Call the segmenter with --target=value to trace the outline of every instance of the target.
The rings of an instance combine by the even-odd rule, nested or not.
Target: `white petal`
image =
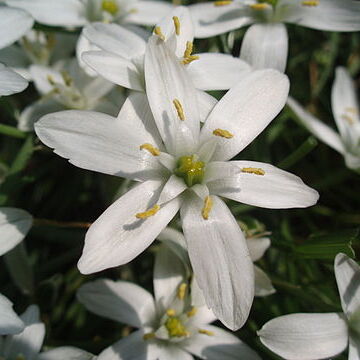
[[[154,291],[156,303],[161,306],[159,313],[165,312],[175,297],[180,284],[186,281],[186,273],[185,264],[183,264],[180,258],[171,250],[163,245],[157,252],[155,257],[154,276]]]
[[[187,340],[180,344],[188,351],[202,359],[237,360],[237,359],[256,360],[260,360],[260,357],[249,347],[233,334],[220,328],[215,326],[208,325],[202,328],[204,329],[213,332],[213,337],[205,334],[196,334],[192,336]]]
[[[87,81],[86,83],[82,88],[82,92],[83,94],[86,98],[89,104],[89,108],[94,108],[96,104],[104,98],[114,87],[113,83],[110,82],[104,79],[99,77],[95,77],[95,78]]]
[[[24,0],[5,0],[8,5],[21,8],[29,12],[38,22],[49,25],[62,26],[83,26],[87,21],[85,17],[85,9],[83,3],[78,0],[30,0],[32,1]]]
[[[354,82],[345,68],[337,66],[335,80],[332,89],[331,100],[334,117],[341,136],[345,142],[351,147],[357,149],[358,145],[360,130],[360,109],[358,105]]]
[[[224,6],[215,6],[213,2],[190,5],[189,7],[194,24],[196,38],[205,38],[217,35],[251,24],[254,20],[251,18],[247,7],[243,8],[238,6],[239,2]]]
[[[194,143],[198,138],[200,123],[197,96],[197,92],[188,76],[184,67],[179,63],[178,59],[167,47],[164,42],[155,35],[149,39],[145,60],[146,90],[150,106],[158,128],[166,147],[170,153],[174,153],[174,149],[177,137],[182,135],[187,143]],[[180,120],[173,101],[178,100],[182,106],[185,118],[185,120]],[[181,131],[181,126],[189,128],[190,134]]]
[[[60,84],[64,84],[64,80],[61,74],[61,72],[54,68],[49,67],[40,65],[31,65],[29,70],[31,77],[35,84],[36,88],[40,94],[46,94],[53,90],[53,87],[49,81],[50,76],[55,82]]]
[[[169,14],[174,6],[167,2],[163,1],[153,1],[147,0],[143,1],[141,0],[136,2],[136,5],[134,5],[134,10],[126,18],[126,22],[135,24],[144,25],[154,25],[158,22],[165,16]]]
[[[218,101],[217,99],[204,91],[199,90],[197,93],[197,98],[199,109],[199,117],[201,122],[204,122],[207,118],[211,112]]]
[[[276,292],[276,291],[272,285],[270,278],[268,277],[264,271],[255,265],[254,264],[255,284],[255,296],[261,297],[270,295]]]
[[[247,319],[253,299],[254,291],[254,280],[253,267],[243,234],[233,216],[222,200],[215,196],[211,197],[213,204],[208,220],[204,220],[201,213],[204,204],[198,197],[193,196],[181,207],[181,215],[184,233],[187,243],[190,258],[199,287],[203,290],[207,304],[224,324],[231,329],[239,329]]]
[[[166,183],[160,195],[159,202],[158,200],[159,205],[160,205],[164,204],[178,196],[187,189],[187,185],[185,183],[183,179],[175,175],[172,175]]]
[[[11,7],[0,6],[0,32],[1,36],[0,41],[0,49],[10,45],[14,42],[20,38],[25,34],[32,28],[34,21],[30,14],[20,9],[10,8]]]
[[[335,150],[342,154],[345,152],[344,146],[339,135],[331,128],[316,118],[308,112],[293,98],[289,97],[287,103],[297,116],[303,125],[313,134],[326,144]]]
[[[144,333],[142,330],[138,330],[120,340],[100,353],[96,359],[97,360],[136,360],[134,359],[143,360],[157,360],[160,350],[157,345],[143,339]]]
[[[1,64],[0,65],[0,96],[9,95],[23,91],[28,85],[28,81],[21,76],[17,73]]]
[[[360,360],[360,339],[355,335],[350,335],[349,342],[349,353],[348,360]]]
[[[85,351],[72,347],[60,347],[55,349],[41,353],[37,358],[37,360],[65,360],[63,359],[70,360],[92,360],[95,356]]]
[[[129,191],[109,207],[92,225],[86,234],[84,250],[78,264],[79,270],[84,274],[88,274],[124,264],[132,260],[149,246],[175,215],[179,209],[181,201],[179,198],[174,199],[161,208],[155,215],[145,219],[137,219],[135,215],[152,208],[158,199],[160,187],[158,182],[154,182],[148,181],[137,186]]]
[[[230,199],[247,204],[260,207],[277,209],[294,208],[299,208],[311,206],[317,202],[319,195],[315,190],[305,185],[299,177],[268,164],[258,162],[246,161],[232,161],[241,169],[248,168],[264,170],[265,174],[259,175],[245,172],[241,172],[236,176],[231,179],[219,180],[207,184],[211,192]]]
[[[345,314],[349,317],[355,312],[360,310],[360,267],[354,260],[350,259],[347,255],[341,253],[336,256],[334,265],[336,278],[337,283],[341,300],[343,310]]]
[[[247,238],[246,240],[250,255],[251,258],[253,262],[257,261],[261,258],[262,258],[267,249],[271,246],[271,242],[269,238]]]
[[[31,215],[27,212],[21,209],[6,207],[0,207],[0,231],[1,235],[0,244],[0,256],[12,249],[22,241],[30,229],[32,225],[33,220]]]
[[[192,324],[197,327],[201,327],[202,325],[206,325],[213,322],[217,320],[217,319],[212,310],[210,309],[203,303],[200,307],[200,305],[191,304],[196,307],[196,313],[189,319],[189,323]],[[191,295],[193,301],[193,296],[194,288],[193,285],[191,289]]]
[[[118,85],[134,90],[144,91],[143,76],[133,62],[123,58],[118,55],[103,51],[90,51],[83,53],[82,58],[84,62],[100,75],[106,79]]]
[[[348,0],[335,0],[319,1],[318,5],[312,7],[306,6],[302,6],[300,1],[294,4],[294,0],[287,0],[283,2],[284,7],[289,6],[289,12],[286,16],[285,21],[315,29],[329,31],[360,31],[360,4],[358,1]]]
[[[151,294],[144,289],[137,285],[126,281],[114,281],[106,279],[99,279],[95,281],[86,283],[77,292],[77,298],[88,310],[100,316],[108,318],[138,328],[153,321],[155,316],[155,307],[154,300]]]
[[[86,64],[82,57],[84,53],[92,51],[99,51],[100,49],[89,41],[87,37],[84,36],[84,32],[85,28],[84,27],[80,35],[76,44],[76,58],[80,67],[83,69],[88,76],[93,77],[97,76],[97,72],[90,67],[90,66]]]
[[[27,310],[20,316],[25,325],[25,329],[20,334],[16,335],[8,336],[5,341],[3,351],[3,355],[7,358],[16,358],[20,353],[26,360],[34,360],[40,351],[45,335],[45,325],[40,322],[39,313],[39,309],[36,305],[32,305],[27,308]]]
[[[87,111],[65,111],[47,115],[35,124],[35,131],[43,143],[55,149],[55,153],[63,157],[68,158],[71,163],[79,167],[108,174],[135,179],[150,179],[160,175],[159,171],[163,167],[157,162],[156,157],[145,150],[140,150],[140,146],[145,143],[149,143],[155,146],[159,147],[154,136],[148,131],[152,131],[151,120],[151,114],[144,95],[140,93],[132,93],[126,101],[120,112],[118,119],[105,114]]]
[[[13,310],[13,304],[4,296],[0,294],[0,335],[4,335],[20,333],[24,329],[24,325],[22,321]]]
[[[157,360],[193,360],[193,359],[192,355],[178,347],[178,346],[174,344],[175,345],[168,345],[164,346],[161,348],[161,352]]]
[[[202,53],[196,54],[200,59],[193,61],[188,65],[186,67],[196,88],[204,90],[227,90],[241,81],[243,76],[250,71],[249,65],[244,61],[227,54],[213,53]]]
[[[274,70],[257,70],[244,76],[241,82],[237,85],[231,88],[227,93],[217,104],[214,108],[201,131],[201,142],[203,143],[211,139],[216,138],[219,145],[215,154],[213,160],[227,160],[238,154],[242,150],[252,141],[257,137],[282,109],[287,99],[289,88],[289,81],[287,77],[279,72]],[[218,128],[226,130],[233,134],[232,138],[228,139],[213,135],[213,131]]]
[[[246,32],[241,47],[240,58],[249,63],[254,69],[271,68],[279,70],[280,72],[284,72],[286,67],[288,51],[288,36],[286,28],[282,23],[268,23],[263,24],[253,24]]]
[[[12,45],[7,47],[0,50],[0,63],[4,63],[3,64],[12,68],[16,71],[27,71],[25,70],[29,65],[29,59],[24,51],[19,46],[15,45]],[[1,9],[0,11],[0,17],[1,15]]]
[[[123,58],[128,60],[145,54],[146,42],[139,36],[135,33],[119,25],[115,24],[93,23],[84,27],[83,33],[89,41],[104,51],[118,55]]]
[[[307,314],[299,313],[278,317],[266,323],[258,333],[261,341],[264,345],[277,354],[289,360],[304,360],[325,359],[336,355],[342,352],[347,346],[348,340],[347,325],[343,318],[339,314],[333,313],[321,313]]]

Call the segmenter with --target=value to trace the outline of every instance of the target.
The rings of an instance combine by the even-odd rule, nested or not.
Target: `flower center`
[[[165,326],[167,330],[170,337],[182,337],[189,336],[189,332],[186,329],[186,328],[178,317],[174,316],[170,316],[165,322]]]
[[[192,187],[193,185],[202,183],[204,176],[204,170],[205,166],[204,162],[198,160],[196,155],[192,155],[190,156],[183,156],[179,158],[177,163],[177,167],[174,172],[178,176],[184,179],[185,182],[188,187]]]
[[[103,0],[102,3],[102,10],[109,13],[114,16],[115,15],[118,13],[119,9],[119,8],[115,0]]]

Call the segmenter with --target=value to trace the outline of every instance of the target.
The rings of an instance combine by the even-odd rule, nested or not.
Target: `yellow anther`
[[[213,135],[223,137],[227,139],[229,139],[233,137],[234,135],[228,131],[223,129],[216,129],[213,131]]]
[[[148,143],[147,143],[140,145],[140,150],[142,150],[144,149],[151,153],[154,156],[159,156],[160,154],[160,150],[152,145]]]
[[[167,316],[172,317],[170,316],[174,316],[176,315],[176,311],[175,310],[170,308],[171,309],[167,309],[166,312]]]
[[[160,206],[156,204],[150,209],[144,212],[138,213],[134,216],[136,216],[136,218],[141,219],[147,218],[153,216],[160,210]]]
[[[240,170],[244,173],[248,173],[250,174],[261,175],[261,176],[265,175],[265,171],[263,169],[259,168],[245,167],[247,168],[243,168]]]
[[[352,117],[346,114],[342,115],[342,118],[346,121],[351,125],[353,125],[355,121],[354,120]]]
[[[186,294],[187,284],[185,283],[181,283],[178,289],[177,293],[177,297],[181,300],[183,300],[184,299]]]
[[[174,99],[173,102],[174,105],[178,115],[179,119],[183,121],[185,120],[185,116],[184,111],[182,105],[178,99]]]
[[[154,29],[154,33],[162,40],[165,41],[165,37],[161,30],[162,29],[158,26],[157,25]]]
[[[203,329],[199,329],[198,332],[198,333],[210,336],[214,336],[215,335],[214,332],[207,330]]]
[[[133,14],[137,13],[140,11],[136,8],[133,8],[129,10],[128,13]]]
[[[64,81],[65,85],[69,87],[72,86],[73,82],[73,80],[70,75],[67,71],[63,70],[62,72],[61,70],[61,74]]]
[[[320,1],[318,0],[305,0],[307,1],[302,1],[302,3],[301,3],[303,6],[314,7],[318,6],[320,3]]]
[[[119,9],[117,4],[116,1],[112,0],[103,0],[102,3],[102,10],[107,12],[111,14],[112,15],[116,15]]]
[[[347,112],[354,114],[358,114],[358,110],[356,108],[352,107],[348,107],[344,110]]]
[[[192,307],[191,310],[190,310],[186,313],[187,317],[192,317],[197,313],[197,309],[196,307]]]
[[[50,84],[50,85],[54,86],[55,85],[55,81],[52,75],[47,75],[47,79]]]
[[[267,9],[270,5],[265,3],[254,3],[256,4],[251,4],[250,7],[251,9],[256,10],[263,10]]]
[[[143,339],[145,340],[149,340],[155,338],[155,333],[151,332],[149,333],[147,333],[143,335]]]
[[[180,35],[180,21],[178,17],[177,16],[173,16],[172,18],[174,23],[175,31],[175,32],[177,36]]]
[[[230,0],[222,0],[220,1],[215,1],[214,4],[216,6],[221,6],[233,4],[231,3],[234,1]]]
[[[204,220],[208,220],[210,212],[213,206],[213,202],[210,196],[206,196],[205,200],[204,201],[204,205],[201,213]]]
[[[185,65],[190,63],[195,60],[198,60],[199,58],[199,56],[193,55],[191,55],[193,50],[193,43],[189,41],[187,41],[186,46],[186,48],[184,52],[182,63]]]

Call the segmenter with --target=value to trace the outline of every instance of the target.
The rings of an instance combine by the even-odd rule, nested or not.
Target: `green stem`
[[[5,136],[10,136],[15,138],[22,139],[26,138],[27,134],[24,132],[12,126],[7,125],[3,124],[0,124],[0,134],[7,135]]]

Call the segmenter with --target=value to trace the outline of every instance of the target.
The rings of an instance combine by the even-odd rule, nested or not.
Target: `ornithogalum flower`
[[[40,353],[41,348],[45,337],[45,325],[40,321],[39,308],[35,305],[30,305],[27,309],[21,316],[24,327],[21,333],[14,335],[8,335],[4,338],[0,337],[0,358],[14,360],[22,359],[29,360],[90,360],[95,358],[92,354],[73,347],[62,347],[52,350]]]
[[[203,90],[217,90],[228,89],[241,80],[244,73],[250,71],[248,64],[244,61],[227,54],[209,53],[199,53],[193,54],[193,24],[188,9],[184,7],[177,7],[156,26],[154,31],[161,35],[166,43],[170,46],[190,75],[196,88]],[[83,29],[83,34],[98,50],[84,52],[82,56],[83,60],[100,75],[117,84],[134,90],[145,91],[144,68],[144,58],[146,46],[146,41],[140,36],[124,27],[114,24],[93,23]]]
[[[333,114],[339,134],[331,128],[316,118],[307,111],[293,98],[289,97],[288,104],[295,113],[303,125],[311,132],[322,141],[344,156],[346,166],[360,173],[360,109],[357,101],[357,97],[354,84],[349,74],[346,69],[339,66],[336,70],[336,75],[332,90],[331,102]]]
[[[61,112],[45,116],[34,126],[39,138],[59,154],[77,166],[139,181],[139,185],[130,190],[105,211],[87,232],[83,254],[78,265],[81,272],[86,274],[127,263],[147,248],[180,210],[183,228],[194,273],[208,305],[219,319],[232,329],[239,328],[246,320],[252,303],[254,291],[253,265],[242,233],[235,219],[220,196],[253,205],[269,208],[307,207],[317,202],[318,193],[307,186],[297,177],[267,164],[250,161],[229,161],[251,142],[281,110],[288,96],[289,83],[286,76],[274,70],[255,71],[247,75],[219,101],[206,119],[204,126],[200,130],[200,121],[205,120],[199,110],[197,92],[188,74],[176,56],[160,37],[154,36],[149,40],[145,57],[145,74],[147,99],[141,92],[131,94],[124,104],[117,119],[99,113],[73,111]]]
[[[9,95],[23,91],[28,85],[28,81],[24,78],[9,68],[4,65],[0,63],[0,96],[4,96]]]
[[[343,313],[303,313],[287,315],[276,318],[265,324],[258,334],[262,343],[275,353],[289,360],[312,360],[330,358],[339,354],[349,347],[349,360],[360,360],[360,268],[358,264],[347,256],[341,253],[336,256],[334,265],[337,284],[340,296]]]
[[[83,285],[78,291],[77,295],[80,302],[84,304],[87,309],[101,316],[132,326],[137,330],[117,342],[99,354],[97,360],[112,360],[151,359],[192,360],[194,355],[201,359],[216,360],[222,359],[235,360],[241,359],[254,360],[260,359],[255,352],[234,335],[216,326],[210,325],[216,319],[213,313],[206,306],[194,307],[191,300],[191,292],[187,283],[183,265],[179,259],[169,250],[163,246],[156,254],[154,273],[154,288],[155,298],[146,290],[135,284],[124,281],[115,281],[100,279]]]
[[[329,31],[360,31],[360,2],[351,0],[232,0],[210,1],[189,6],[195,25],[195,37],[204,38],[216,35],[248,25],[253,24],[246,33],[242,45],[240,57],[256,68],[274,68],[284,72],[286,66],[288,47],[288,37],[286,29],[283,23],[291,23],[315,29]]]

